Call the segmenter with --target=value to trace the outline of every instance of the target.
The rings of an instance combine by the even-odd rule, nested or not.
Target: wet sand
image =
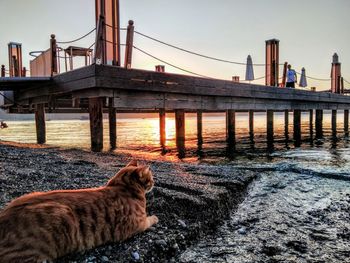
[[[249,183],[256,177],[256,172],[248,170],[219,165],[201,165],[149,160],[139,160],[146,164],[150,164],[155,176],[156,185],[153,191],[147,195],[148,213],[158,215],[160,223],[148,231],[138,235],[125,242],[110,244],[82,253],[77,253],[57,260],[56,262],[178,262],[181,253],[205,237],[215,233],[223,223],[244,199]],[[24,194],[36,191],[46,191],[60,189],[75,189],[101,186],[121,168],[131,160],[132,156],[126,154],[96,153],[73,149],[69,150],[49,147],[41,147],[36,145],[0,142],[0,209],[11,200]]]

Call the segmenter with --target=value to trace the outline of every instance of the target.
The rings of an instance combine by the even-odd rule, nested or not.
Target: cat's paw
[[[157,224],[159,221],[158,217],[154,215],[152,216],[149,217],[149,218],[151,225]]]

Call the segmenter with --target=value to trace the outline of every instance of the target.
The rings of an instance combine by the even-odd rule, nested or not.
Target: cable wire
[[[94,28],[86,34],[76,39],[69,41],[58,41],[55,43],[62,44],[68,44],[76,42],[86,37],[92,33],[97,29],[95,28]]]
[[[190,74],[195,75],[200,77],[213,79],[212,77],[204,76],[206,75],[199,74],[186,69],[182,68],[170,63],[163,60],[157,57],[156,57],[149,53],[135,46],[133,46],[135,49],[148,56],[159,61],[172,67],[180,70],[184,72],[186,72]]]
[[[305,74],[306,78],[307,78],[319,81],[329,81],[332,79],[325,79],[317,78],[306,75]],[[296,71],[296,73],[299,75],[303,75],[301,73]]]
[[[142,33],[135,30],[134,32],[139,35],[154,41],[159,43],[176,49],[187,53],[205,58],[221,62],[233,64],[237,65],[241,65],[246,66],[247,64],[248,63],[241,62],[237,62],[229,60],[223,59],[218,58],[202,54],[192,51],[173,45],[163,41],[147,35]],[[264,66],[267,64],[262,64],[258,63],[254,64],[254,63],[251,65],[256,66]],[[283,64],[278,64],[281,65],[285,65]]]

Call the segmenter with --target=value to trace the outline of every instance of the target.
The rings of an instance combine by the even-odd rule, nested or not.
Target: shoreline
[[[155,186],[153,191],[147,195],[147,206],[148,214],[153,214],[158,216],[160,220],[159,224],[147,231],[133,237],[125,242],[109,244],[81,253],[73,254],[57,260],[57,262],[177,262],[179,255],[189,247],[199,241],[203,235],[209,235],[215,231],[236,207],[243,201],[249,184],[256,176],[255,172],[222,165],[199,165],[186,163],[163,161],[157,161],[153,160],[138,160],[144,163],[150,164],[155,177]],[[7,202],[24,194],[35,191],[46,191],[60,189],[74,189],[101,186],[132,158],[132,155],[105,152],[97,153],[74,149],[63,149],[32,144],[11,143],[1,141],[0,146],[0,207],[2,208]]]

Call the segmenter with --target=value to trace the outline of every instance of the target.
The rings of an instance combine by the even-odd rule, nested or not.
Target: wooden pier
[[[197,112],[198,120],[198,143],[203,143],[202,130],[202,112],[227,112],[227,140],[229,144],[235,144],[235,113],[243,111],[249,112],[249,133],[254,136],[254,111],[267,111],[267,141],[273,141],[274,133],[273,115],[275,111],[284,111],[286,126],[289,121],[288,115],[290,110],[294,112],[294,141],[300,141],[301,133],[301,122],[300,117],[301,111],[310,111],[310,119],[313,123],[313,114],[315,110],[316,138],[322,138],[322,128],[323,110],[332,110],[332,127],[335,132],[337,111],[344,110],[344,130],[348,135],[350,96],[332,93],[316,92],[285,88],[240,83],[229,81],[203,78],[167,73],[124,68],[116,66],[99,65],[95,64],[48,78],[0,78],[0,91],[14,91],[14,103],[6,108],[9,112],[20,113],[35,113],[38,143],[45,143],[45,112],[59,113],[82,112],[89,112],[90,116],[91,146],[92,151],[101,151],[103,147],[103,112],[109,113],[110,131],[110,145],[112,149],[116,148],[116,112],[159,112],[160,124],[160,145],[165,146],[165,120],[166,112],[175,112],[176,130],[176,140],[180,155],[185,152],[185,112]]]

